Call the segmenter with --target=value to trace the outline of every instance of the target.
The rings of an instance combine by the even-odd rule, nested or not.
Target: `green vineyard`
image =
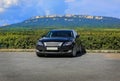
[[[107,49],[112,50],[120,50],[120,29],[83,29],[77,28],[79,29],[75,29],[78,33],[80,36],[80,38],[78,39],[82,40],[77,42],[82,42],[82,43],[85,47],[86,49],[91,50],[109,50]],[[49,29],[45,29],[31,30],[25,30],[19,29],[21,30],[0,30],[0,49],[13,49],[11,48],[16,49],[34,49],[36,44],[36,43],[41,36],[45,34],[49,31]]]

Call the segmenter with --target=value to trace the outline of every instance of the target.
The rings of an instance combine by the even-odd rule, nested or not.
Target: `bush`
[[[95,29],[90,30],[86,29],[76,29],[76,30],[80,36],[78,43],[79,42],[80,44],[82,40],[82,44],[86,47],[84,48],[94,50],[103,49],[103,50],[105,49],[120,50],[120,29],[114,30],[116,29],[111,30],[113,29],[109,30]],[[47,33],[50,30],[40,29],[42,30],[38,29],[40,30],[27,30],[23,31],[25,30],[13,31],[6,31],[8,32],[0,30],[1,31],[0,36],[0,48],[14,48],[18,49],[19,48],[24,49],[28,49],[35,48],[36,43],[41,36]]]

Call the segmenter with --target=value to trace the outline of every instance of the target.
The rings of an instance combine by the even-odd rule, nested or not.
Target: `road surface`
[[[0,52],[0,81],[120,81],[120,54],[89,54],[79,55],[79,56],[74,58],[61,56],[62,57],[51,56],[53,57],[37,57],[34,52]]]

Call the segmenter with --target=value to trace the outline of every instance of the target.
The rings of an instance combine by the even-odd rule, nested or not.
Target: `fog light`
[[[72,52],[72,50],[67,51],[70,52]]]
[[[36,52],[38,52],[40,51],[36,49]]]

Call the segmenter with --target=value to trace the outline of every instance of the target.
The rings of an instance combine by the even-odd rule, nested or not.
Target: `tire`
[[[71,56],[74,57],[78,56],[77,55],[77,50],[75,46],[74,46],[72,50]]]
[[[79,49],[79,53],[82,54],[83,52],[82,53],[83,49],[82,51],[82,46],[80,45]]]
[[[37,52],[36,51],[36,55],[39,57],[43,57],[44,55]]]
[[[87,53],[86,52],[85,48],[83,48],[82,51],[83,54]]]

